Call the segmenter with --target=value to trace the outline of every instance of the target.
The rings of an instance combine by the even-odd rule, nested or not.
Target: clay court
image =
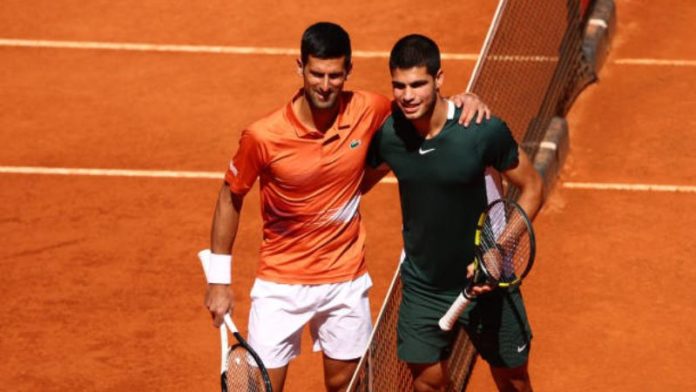
[[[0,222],[1,352],[0,384],[5,391],[93,391],[210,391],[218,389],[218,336],[202,303],[206,283],[196,257],[197,250],[208,247],[210,222],[222,176],[243,126],[284,104],[302,82],[295,72],[296,51],[303,28],[319,19],[339,22],[352,34],[355,69],[347,87],[391,94],[385,52],[403,35],[417,31],[435,38],[444,53],[478,55],[498,1],[356,2],[340,5],[309,1],[282,3],[265,0],[255,2],[107,1],[5,1],[0,12],[0,167]],[[586,89],[569,112],[570,152],[554,188],[535,223],[539,244],[537,263],[523,289],[535,336],[529,371],[537,391],[641,391],[696,390],[691,363],[696,355],[695,320],[696,296],[686,283],[695,278],[696,169],[696,44],[692,38],[696,9],[688,0],[665,0],[657,7],[647,0],[616,0],[617,31],[598,83]],[[397,187],[385,182],[363,199],[362,212],[368,232],[368,263],[374,284],[371,296],[375,317],[396,267],[401,244]],[[236,321],[245,333],[249,297],[261,235],[257,185],[247,198],[235,248],[234,289],[237,300]],[[286,391],[323,391],[319,354],[312,353],[306,333],[301,357],[291,364]],[[465,89],[475,60],[444,60],[446,95]],[[468,391],[495,390],[487,368],[479,361]]]

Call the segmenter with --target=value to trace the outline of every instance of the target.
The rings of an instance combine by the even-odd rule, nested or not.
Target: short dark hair
[[[348,33],[340,26],[334,23],[328,22],[318,22],[308,27],[303,34],[301,42],[301,61],[306,64],[310,55],[322,59],[329,59],[338,58],[344,56],[346,69],[350,68],[351,60],[351,45]]]
[[[389,65],[391,71],[397,69],[409,69],[415,67],[425,66],[429,75],[435,77],[441,68],[440,51],[436,43],[431,39],[425,36],[418,34],[411,34],[400,39],[394,46],[390,54]]]

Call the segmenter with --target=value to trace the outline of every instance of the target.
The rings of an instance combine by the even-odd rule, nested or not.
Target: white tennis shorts
[[[367,273],[352,281],[338,283],[314,285],[282,284],[256,279],[251,291],[251,302],[248,343],[256,350],[266,367],[271,368],[283,367],[300,353],[302,327],[308,323],[314,344],[313,351],[321,351],[331,359],[349,360],[361,357],[368,342],[372,327],[368,295],[372,282]]]

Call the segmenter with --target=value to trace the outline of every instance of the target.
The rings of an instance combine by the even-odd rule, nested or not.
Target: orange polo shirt
[[[367,272],[364,256],[365,233],[359,213],[360,194],[359,187],[363,177],[365,160],[371,137],[390,113],[390,101],[382,96],[362,91],[342,92],[339,98],[340,111],[334,125],[324,133],[305,128],[293,112],[291,102],[281,109],[254,123],[243,131],[238,148],[225,177],[233,193],[244,196],[259,177],[263,223],[263,237],[257,274],[259,278],[280,283],[299,284],[321,284],[351,280]],[[292,100],[302,98],[301,89]]]

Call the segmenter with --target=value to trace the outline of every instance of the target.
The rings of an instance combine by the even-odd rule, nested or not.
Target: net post
[[[539,144],[539,148],[533,163],[535,169],[539,172],[544,184],[544,199],[553,187],[559,171],[562,167],[569,150],[568,124],[565,118],[561,117],[553,117],[545,133],[544,139]]]

